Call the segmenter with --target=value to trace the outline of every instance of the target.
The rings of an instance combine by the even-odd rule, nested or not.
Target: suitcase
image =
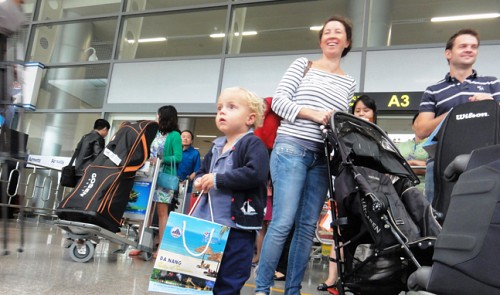
[[[151,144],[155,137],[158,129],[158,124],[154,121],[138,121],[136,122],[124,122],[103,151],[85,170],[74,190],[60,202],[59,206],[56,210],[56,214],[60,219],[95,224],[114,232],[118,232],[131,192],[137,170],[147,161]]]

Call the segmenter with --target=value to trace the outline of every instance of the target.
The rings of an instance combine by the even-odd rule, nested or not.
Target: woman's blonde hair
[[[255,123],[251,126],[255,129],[261,126],[263,122],[263,120],[265,109],[265,104],[263,99],[254,93],[242,87],[229,87],[231,88],[226,88],[221,92],[230,91],[239,92],[242,96],[242,98],[246,101],[249,108],[251,112],[255,113]]]

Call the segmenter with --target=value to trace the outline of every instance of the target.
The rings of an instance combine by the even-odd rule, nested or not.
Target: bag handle
[[[185,234],[186,222],[184,219],[183,223],[182,236],[183,244],[185,249],[189,254],[194,256],[197,257],[204,255],[206,251],[207,251],[212,240],[215,229],[216,228],[212,228],[210,233],[208,241],[205,247],[202,252],[199,253],[195,253],[190,250],[187,246],[185,238]]]
[[[302,78],[303,77],[305,77],[305,76],[311,67],[313,62],[310,60],[309,59],[307,65],[304,69]]]
[[[172,175],[177,176],[177,167],[176,163],[175,163],[173,158],[171,158],[170,161],[170,166],[172,167],[173,173]]]
[[[204,191],[202,190],[199,195],[197,199],[190,210],[188,214],[190,217],[199,203],[201,198],[203,197]],[[210,195],[208,192],[207,195],[209,207],[211,219],[212,222],[214,222],[213,216],[213,212]]]
[[[78,144],[76,149],[75,150],[69,163],[68,166],[73,166],[73,164],[75,160],[77,155],[78,155],[82,145],[83,137]]]
[[[172,173],[170,175],[178,176],[177,175],[177,166],[173,158],[170,158],[169,161],[170,166],[172,170]],[[163,172],[166,173],[165,170],[167,166],[166,163],[165,163],[163,167]],[[166,151],[165,146],[164,148],[164,154]],[[170,133],[166,135],[168,136]],[[170,156],[168,157],[172,157],[174,156]]]
[[[208,249],[214,234],[215,228],[212,228],[211,232],[210,233],[208,241],[204,249],[201,253],[194,253],[189,250],[186,243],[185,238],[185,234],[184,234],[186,226],[186,222],[184,219],[183,224],[183,235],[182,233],[183,244],[186,251],[190,254],[196,257],[202,256]],[[199,196],[188,214],[190,216],[199,203],[205,191],[201,191]],[[211,219],[212,222],[214,222],[213,218],[213,214],[210,196],[210,194],[207,194],[210,211]]]

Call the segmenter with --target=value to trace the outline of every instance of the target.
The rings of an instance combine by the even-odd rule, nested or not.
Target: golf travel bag
[[[137,170],[147,161],[151,144],[155,137],[158,129],[158,124],[154,121],[139,121],[135,122],[124,122],[103,151],[84,171],[83,175],[73,191],[61,201],[56,211],[57,216],[61,219],[95,224],[114,232],[119,231],[119,227],[129,199]]]

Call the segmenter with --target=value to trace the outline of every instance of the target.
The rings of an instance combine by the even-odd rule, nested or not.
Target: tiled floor
[[[66,248],[62,247],[64,239],[61,229],[45,221],[38,223],[34,220],[26,221],[25,232],[25,241],[22,253],[16,252],[20,244],[21,226],[13,219],[8,225],[8,245],[9,255],[0,255],[0,294],[99,294],[154,294],[148,291],[148,284],[154,261],[145,261],[140,258],[131,258],[126,254],[112,254],[117,249],[117,245],[103,240],[97,245],[95,254],[93,259],[86,263],[74,262],[70,257]],[[310,262],[303,284],[302,294],[322,294],[316,290],[316,286],[323,281],[326,275],[326,259]],[[243,289],[242,294],[254,294],[254,279],[253,274]],[[276,282],[272,294],[283,294],[284,282]],[[0,249],[3,254],[3,244],[4,240],[3,230],[0,226]]]

